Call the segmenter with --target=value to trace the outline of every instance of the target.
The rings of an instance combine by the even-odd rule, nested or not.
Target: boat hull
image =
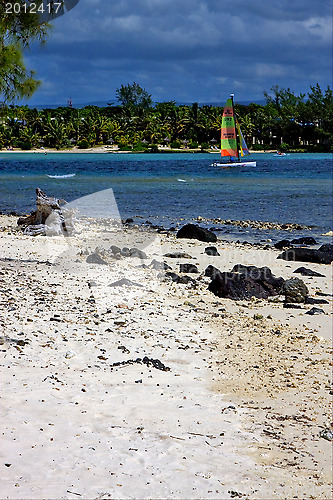
[[[247,166],[252,167],[256,167],[256,161],[248,161],[246,162],[228,162],[224,163],[220,162],[215,162],[210,166],[222,167],[226,168],[241,167]]]

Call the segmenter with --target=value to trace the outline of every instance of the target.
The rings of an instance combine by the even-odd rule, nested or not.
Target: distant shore
[[[23,150],[18,148],[14,148],[11,150],[0,150],[0,153],[11,154],[15,153],[26,154],[30,154],[67,153],[85,153],[108,154],[138,154],[143,153],[152,154],[148,151],[130,151],[120,150],[113,147],[107,146],[100,146],[92,148],[84,149],[80,149],[76,147],[65,149],[58,150],[54,148],[42,148],[27,150]],[[195,149],[183,148],[176,149],[165,147],[159,147],[158,153],[199,153],[220,154],[220,150],[206,150],[202,151],[200,148]],[[250,150],[250,154],[265,153],[275,153],[276,149],[272,150],[256,151]]]

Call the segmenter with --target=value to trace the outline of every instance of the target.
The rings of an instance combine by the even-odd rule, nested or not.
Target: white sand
[[[206,290],[210,279],[200,276],[197,287],[160,281],[157,271],[141,268],[139,259],[109,260],[109,265],[87,264],[77,250],[85,248],[83,238],[71,238],[71,249],[52,265],[50,255],[65,247],[61,237],[29,237],[15,232],[16,219],[2,216],[0,273],[2,341],[0,348],[1,408],[1,497],[14,499],[77,498],[277,498],[331,498],[331,443],[319,436],[319,432],[330,424],[330,407],[332,299],[324,306],[325,315],[311,316],[303,314],[313,306],[298,310],[283,309],[282,304],[259,300],[237,302],[218,298]],[[186,251],[193,259],[165,259],[177,273],[179,262],[193,262],[203,272],[208,263],[227,271],[236,263],[268,265],[276,276],[291,277],[293,270],[303,264],[276,260],[277,252],[218,242],[219,258],[202,254],[207,244],[161,235],[156,255],[149,254],[148,263],[168,251]],[[332,294],[331,266],[310,264],[305,266],[325,274],[326,278],[303,278],[314,297],[316,289]],[[111,367],[113,363],[145,357],[160,360],[170,371],[137,363]],[[108,286],[123,276],[142,286]],[[263,319],[253,319],[254,314],[263,314]]]

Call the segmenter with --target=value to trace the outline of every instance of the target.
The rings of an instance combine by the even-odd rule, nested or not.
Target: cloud
[[[104,0],[81,0],[75,8],[54,22],[54,30],[42,52],[36,45],[28,56],[29,65],[36,70],[45,84],[31,100],[36,103],[47,98],[49,103],[64,101],[71,95],[76,102],[113,99],[117,87],[135,80],[148,89],[154,100],[216,101],[219,94],[229,94],[235,86],[239,92],[238,99],[261,99],[264,91],[277,84],[281,87],[289,87],[297,93],[309,91],[309,86],[317,82],[324,88],[331,82],[331,44],[332,34],[330,2],[325,0],[313,3],[308,0],[277,0],[273,3],[253,0],[192,0],[143,0],[135,3],[131,0],[108,1]]]

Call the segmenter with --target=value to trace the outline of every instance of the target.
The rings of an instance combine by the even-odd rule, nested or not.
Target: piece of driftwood
[[[57,235],[62,234],[66,236],[70,235],[73,230],[73,224],[72,219],[73,213],[61,207],[61,205],[68,203],[64,200],[47,196],[40,188],[36,188],[36,201],[37,209],[29,215],[25,217],[20,217],[17,222],[18,225],[24,227],[24,234],[35,235]]]

